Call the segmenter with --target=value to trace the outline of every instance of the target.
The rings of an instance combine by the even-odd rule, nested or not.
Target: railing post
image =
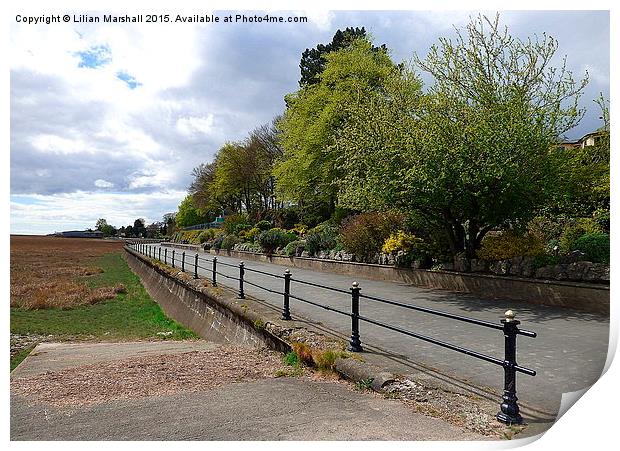
[[[158,259],[161,263],[161,245],[158,249]]]
[[[164,251],[164,263],[167,264],[167,248],[165,248]]]
[[[291,274],[289,269],[286,269],[284,273],[284,295],[282,315],[282,320],[291,320],[290,311],[289,299],[290,289]]]
[[[172,249],[172,268],[175,268],[175,249]]]
[[[244,267],[244,263],[242,260],[239,264],[239,296],[240,300],[245,298],[244,291],[244,274],[245,270]]]
[[[195,254],[194,265],[194,279],[198,279],[198,262],[199,254],[197,253]]]
[[[217,286],[216,273],[217,275],[217,258],[215,255],[212,262],[212,284],[213,286]]]
[[[359,298],[360,288],[358,282],[353,282],[351,287],[352,299],[352,312],[351,316],[352,322],[352,332],[349,345],[347,350],[353,352],[362,352],[363,350],[360,339],[359,330]]]
[[[501,422],[509,425],[514,424],[521,424],[523,421],[517,401],[516,390],[516,373],[515,366],[517,365],[516,358],[516,339],[520,322],[514,319],[516,314],[511,310],[505,311],[505,319],[501,320],[503,327],[505,342],[504,379],[504,391],[500,408],[496,418]]]
[[[182,272],[185,272],[185,254],[186,254],[184,250],[182,253]]]

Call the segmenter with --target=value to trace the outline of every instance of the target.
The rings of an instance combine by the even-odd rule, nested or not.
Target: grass
[[[122,284],[126,291],[117,294],[113,299],[91,305],[84,305],[69,309],[54,308],[31,310],[20,308],[11,308],[11,332],[17,334],[53,335],[55,339],[90,339],[94,338],[105,339],[157,339],[163,337],[157,333],[173,332],[165,338],[174,339],[184,339],[197,337],[193,332],[165,316],[159,305],[152,300],[142,285],[138,277],[132,272],[119,252],[103,254],[97,260],[97,264],[104,272],[82,278],[90,288],[100,288]]]
[[[15,355],[11,358],[10,365],[10,371],[12,371],[29,355],[31,351],[35,348],[36,344],[33,344],[21,350]]]

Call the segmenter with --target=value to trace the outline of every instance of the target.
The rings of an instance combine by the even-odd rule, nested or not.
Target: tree
[[[96,225],[96,230],[101,231],[104,235],[105,236],[115,236],[117,232],[117,229],[113,226],[109,225],[106,220],[107,219],[101,218],[97,220]]]
[[[356,39],[347,47],[324,55],[327,64],[319,77],[320,82],[302,87],[298,92],[286,96],[287,109],[278,125],[281,132],[281,144],[285,153],[273,169],[276,180],[276,191],[282,199],[296,202],[301,208],[306,203],[317,205],[321,203],[329,205],[329,210],[334,212],[337,189],[334,182],[341,177],[341,172],[336,164],[338,153],[334,148],[336,138],[346,122],[352,105],[361,102],[375,91],[381,91],[385,81],[400,69],[391,62],[386,50],[375,51],[370,41],[366,39]]]
[[[177,227],[181,228],[199,224],[206,222],[206,218],[204,214],[193,204],[193,199],[192,195],[187,195],[181,203],[178,208],[175,218],[176,223]]]
[[[146,235],[145,221],[143,218],[139,218],[134,221],[134,222],[132,230],[133,230],[133,235],[136,237],[145,237]]]
[[[361,104],[339,139],[336,146],[342,154],[340,164],[342,171],[339,198],[343,206],[377,210],[391,208],[418,215],[441,228],[453,256],[463,252],[472,258],[486,233],[495,228],[526,220],[548,201],[557,189],[562,167],[559,156],[552,149],[563,133],[577,124],[583,114],[576,104],[588,80],[575,81],[563,62],[559,69],[550,65],[558,46],[557,41],[547,36],[521,41],[500,28],[498,16],[494,21],[479,17],[466,27],[466,34],[458,30],[456,39],[441,38],[438,45],[433,45],[425,59],[415,58],[416,67],[429,73],[435,81],[426,94],[420,95],[411,90],[409,83],[394,83],[388,96],[374,96]]]
[[[338,30],[333,37],[331,42],[325,45],[320,43],[314,49],[306,49],[302,54],[300,63],[301,77],[299,84],[302,87],[314,84],[319,83],[321,74],[324,70],[327,62],[326,57],[327,54],[347,47],[355,40],[361,38],[367,38],[365,27],[347,27],[344,31]],[[386,48],[383,44],[381,47],[372,47],[373,52],[381,49],[385,52]]]

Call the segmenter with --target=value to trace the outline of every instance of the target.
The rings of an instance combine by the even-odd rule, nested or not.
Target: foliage
[[[213,242],[212,247],[215,250],[219,250],[222,248],[222,244],[224,239],[224,236],[219,236],[215,238]]]
[[[596,233],[589,233],[583,235],[573,243],[573,248],[584,253],[586,257],[586,259],[595,263],[609,263],[610,257],[610,238],[608,234]]]
[[[178,210],[175,217],[177,227],[182,228],[203,223],[207,221],[207,217],[195,205],[192,195],[187,195],[178,207]],[[135,224],[134,229],[135,231]]]
[[[284,247],[283,252],[286,256],[294,256],[301,255],[302,252],[306,250],[306,240],[296,240],[289,243]]]
[[[294,225],[294,226],[290,231],[297,234],[297,235],[302,236],[306,234],[308,230],[308,226],[307,226],[304,224],[298,223]]]
[[[337,188],[334,183],[342,171],[335,165],[339,154],[333,147],[336,137],[347,119],[350,104],[358,102],[373,91],[380,89],[384,79],[397,69],[390,59],[385,49],[375,50],[369,39],[356,39],[344,48],[325,55],[326,63],[317,83],[304,86],[294,93],[286,96],[287,109],[278,125],[281,131],[281,143],[285,154],[277,163],[273,172],[276,178],[277,194],[285,200],[295,201],[305,209],[307,203],[315,206],[324,205],[330,214],[334,210]],[[311,225],[311,221],[302,217],[304,223]]]
[[[269,230],[261,232],[257,237],[257,241],[265,251],[269,254],[273,253],[277,249],[285,246],[297,238],[295,234],[279,228],[273,228]]]
[[[307,232],[305,237],[306,243],[306,249],[310,255],[316,255],[321,251],[328,251],[333,249],[337,246],[339,237],[338,236],[338,229],[334,226],[328,223],[322,223]]]
[[[404,70],[385,85],[388,95],[373,93],[356,105],[336,142],[340,155],[339,202],[341,206],[366,210],[382,210],[396,208],[405,213],[416,212],[437,225],[446,235],[452,256],[465,251],[471,258],[489,230],[519,221],[526,221],[551,200],[562,174],[561,155],[549,150],[563,133],[579,122],[583,112],[576,105],[588,79],[577,83],[564,65],[554,69],[552,62],[559,43],[546,35],[522,41],[512,36],[495,21],[480,17],[467,25],[465,32],[458,31],[455,39],[441,38],[438,45],[433,45],[425,59],[415,58],[415,68],[427,72],[435,81],[425,94],[421,93],[419,81],[412,71]]]
[[[221,249],[230,250],[234,247],[234,245],[239,243],[241,241],[240,240],[236,235],[230,234],[224,237],[221,243]]]
[[[401,230],[390,235],[385,241],[381,249],[382,252],[388,254],[395,254],[401,251],[406,252],[410,252],[416,248],[416,246],[420,244],[421,240],[414,235],[405,232]]]
[[[262,220],[258,222],[257,222],[254,227],[255,227],[261,231],[265,231],[270,229],[272,228],[272,224],[268,221],[266,220]]]
[[[574,249],[574,246],[577,239],[586,234],[599,234],[603,232],[599,224],[593,218],[578,218],[569,222],[569,223],[563,231],[559,240],[560,251],[563,253],[568,253]]]
[[[540,254],[535,256],[532,265],[535,270],[542,267],[556,265],[560,263],[560,260],[558,256],[546,254]]]
[[[304,343],[298,342],[294,342],[290,344],[293,350],[293,351],[298,357],[300,361],[308,365],[313,366],[314,362],[312,355],[312,350],[310,346]]]
[[[295,352],[291,351],[286,354],[283,358],[283,362],[287,365],[297,368],[300,367],[301,362],[298,356]]]
[[[477,252],[478,257],[485,260],[490,261],[504,260],[519,256],[536,256],[544,253],[543,243],[536,237],[532,235],[521,235],[509,230],[496,235],[489,235],[483,240],[481,248]]]
[[[401,226],[403,219],[400,215],[392,213],[364,213],[352,216],[343,221],[340,230],[340,234],[342,242],[346,250],[352,253],[359,259],[363,261],[368,261],[375,255],[380,252],[385,241]]]
[[[222,229],[227,235],[236,233],[238,226],[243,226],[247,225],[249,221],[246,214],[235,214],[234,215],[230,215],[226,217],[222,225]]]
[[[198,238],[199,243],[202,244],[211,240],[214,239],[217,233],[215,229],[205,229],[207,230],[202,230],[199,235]]]
[[[256,227],[253,227],[245,233],[244,238],[245,242],[254,242],[258,236],[261,232],[261,230]]]

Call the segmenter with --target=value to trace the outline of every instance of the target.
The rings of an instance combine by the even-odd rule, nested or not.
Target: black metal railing
[[[361,321],[407,336],[414,338],[503,367],[504,371],[504,389],[497,419],[505,424],[521,424],[522,420],[516,394],[516,373],[520,372],[531,376],[536,376],[536,371],[516,364],[516,336],[520,335],[535,338],[537,333],[518,328],[519,322],[512,311],[508,310],[499,324],[487,321],[374,296],[361,294],[361,288],[357,282],[353,282],[349,290],[324,285],[304,280],[294,279],[287,268],[282,275],[247,267],[243,261],[236,265],[218,260],[216,256],[209,258],[202,257],[196,252],[189,261],[195,279],[199,278],[199,268],[211,276],[211,284],[216,287],[220,276],[237,282],[238,298],[245,299],[245,284],[283,297],[282,313],[282,319],[291,320],[291,299],[351,318],[351,334],[347,350],[354,352],[363,352],[359,326]],[[491,329],[503,331],[504,336],[504,359],[498,358],[393,325],[360,314],[360,298],[374,302],[445,318]],[[351,296],[351,309],[347,311],[317,302],[291,293],[291,282]],[[175,268],[181,262],[181,271],[185,272],[188,253],[183,249],[180,260],[175,256],[179,254],[173,248],[169,254],[165,247],[162,256],[161,247],[146,243],[134,242],[126,245],[131,249],[150,258],[158,260]],[[248,280],[245,272],[258,274],[283,280],[283,291],[279,291]],[[235,268],[238,272],[238,278],[217,270],[221,266]],[[211,263],[202,267],[201,263]],[[155,247],[160,248],[156,254]]]

